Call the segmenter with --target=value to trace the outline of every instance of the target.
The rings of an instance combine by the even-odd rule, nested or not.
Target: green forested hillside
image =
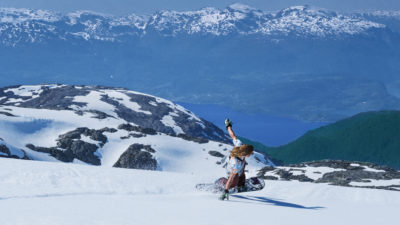
[[[281,161],[285,164],[325,159],[335,159],[370,162],[382,165],[387,165],[399,169],[400,167],[400,111],[380,111],[378,112],[369,112],[359,114],[347,119],[339,121],[333,124],[310,131],[298,139],[286,145],[274,148],[257,146],[265,151],[272,157]]]

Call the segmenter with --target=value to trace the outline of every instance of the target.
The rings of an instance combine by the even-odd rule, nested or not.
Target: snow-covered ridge
[[[262,33],[270,34],[277,32],[288,34],[296,30],[300,34],[309,34],[317,36],[324,36],[345,34],[352,35],[359,33],[362,33],[372,28],[385,28],[385,25],[363,19],[364,18],[357,18],[343,15],[335,12],[308,6],[295,6],[283,10],[277,13],[274,18],[265,22],[261,29]]]
[[[8,87],[0,89],[0,105],[55,110],[68,110],[80,114],[91,113],[102,119],[108,119],[112,118],[150,128],[161,132],[175,134],[183,133],[193,137],[201,137],[207,139],[222,141],[227,141],[226,135],[215,126],[211,128],[209,123],[201,119],[185,108],[165,99],[121,88],[112,88],[93,86],[42,85],[24,86]]]
[[[400,11],[398,11],[392,10],[394,11],[386,10],[377,10],[375,11],[358,12],[356,13],[361,14],[365,16],[371,16],[385,18],[392,18],[399,19],[400,21]]]
[[[267,13],[242,4],[234,4],[224,9],[220,9],[209,7],[194,11],[179,12],[175,11],[160,11],[148,17],[133,14],[126,16],[120,17],[87,11],[79,11],[64,15],[52,11],[4,8],[0,9],[0,40],[3,44],[14,45],[21,42],[42,42],[52,38],[64,40],[75,38],[87,40],[120,41],[125,37],[144,37],[149,33],[157,33],[163,36],[190,35],[205,35],[224,36],[233,34],[248,35],[261,35],[266,37],[280,35],[286,36],[291,34],[321,37],[344,35],[353,35],[366,32],[372,28],[384,28],[385,25],[366,20],[362,17],[342,15],[338,13],[309,6],[296,6],[288,8],[276,13]]]
[[[301,182],[324,183],[335,185],[350,187],[357,187],[392,190],[400,191],[400,172],[391,168],[383,166],[379,166],[371,163],[353,162],[338,160],[325,160],[321,161],[309,162],[299,164],[273,168],[269,167],[263,168],[258,175],[266,179],[273,180],[297,180]]]
[[[114,88],[97,86],[39,85],[28,85],[0,88],[0,157],[97,165],[109,167],[117,167],[203,174],[213,170],[216,177],[225,175],[226,158],[232,148],[231,141],[223,131],[211,123],[200,118],[185,108],[165,99],[121,88]],[[257,152],[249,162],[249,169],[252,174],[256,174],[257,170],[271,163],[268,158]]]
[[[37,10],[18,8],[0,8],[0,23],[5,23],[18,24],[23,23],[28,21],[32,21],[37,20],[35,21],[55,22],[59,21],[62,17],[59,13],[47,10]]]

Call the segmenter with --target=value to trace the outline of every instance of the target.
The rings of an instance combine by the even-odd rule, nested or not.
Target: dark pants
[[[229,181],[230,183],[227,187],[227,189],[229,189],[233,188],[237,186],[243,186],[245,185],[245,181],[246,177],[244,171],[240,176],[237,174],[230,175],[230,176],[227,180],[226,178],[220,181],[222,184],[222,185],[226,187],[226,185]],[[230,177],[231,181],[229,179]],[[232,176],[234,177],[231,177]]]

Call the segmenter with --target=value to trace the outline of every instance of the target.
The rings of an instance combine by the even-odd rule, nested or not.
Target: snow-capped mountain
[[[153,170],[174,171],[200,171],[206,168],[221,172],[226,161],[226,156],[232,147],[226,134],[214,125],[198,117],[186,109],[167,100],[125,89],[89,86],[45,85],[35,86],[14,86],[0,89],[0,156],[4,157],[51,161],[81,163],[96,165]],[[268,159],[261,154],[257,153],[250,162],[250,169],[255,173],[257,168],[269,164]]]
[[[365,33],[372,29],[384,29],[385,25],[367,20],[361,17],[352,17],[321,9],[314,8],[309,6],[297,6],[288,8],[276,13],[268,13],[240,4],[234,4],[223,10],[209,7],[196,11],[181,12],[173,11],[160,11],[148,17],[133,14],[125,17],[119,17],[87,11],[79,11],[63,15],[52,11],[6,8],[0,9],[0,38],[2,43],[6,45],[13,45],[23,42],[45,42],[53,39],[64,40],[71,40],[75,38],[87,40],[114,41],[124,41],[128,39],[134,39],[155,33],[162,36],[193,35],[210,35],[214,36],[241,35],[259,35],[266,38],[292,35],[320,37],[337,37],[341,35],[353,35]]]
[[[367,19],[365,20],[373,21],[377,23],[384,24],[390,29],[398,33],[400,32],[400,11],[388,10],[382,11],[384,10],[373,10],[375,11],[371,11],[357,12],[352,14],[352,16]]]
[[[314,8],[307,6],[298,6],[285,9],[277,13],[267,13],[248,7],[235,4],[223,10],[219,10],[214,8],[206,8],[200,11],[188,12],[165,11],[157,14],[152,17],[148,24],[148,28],[158,31],[165,35],[190,34],[199,34],[226,35],[237,33],[243,35],[261,35],[266,37],[293,34],[300,35],[321,37],[328,36],[337,36],[345,34],[351,35],[362,33],[374,28],[384,28],[385,25],[376,23],[358,18],[353,18],[332,12]]]
[[[86,11],[79,11],[66,14],[42,10],[16,9],[3,8],[0,12],[0,49],[1,75],[4,86],[23,83],[49,83],[94,84],[125,87],[180,102],[214,104],[237,108],[242,111],[289,117],[302,120],[323,121],[331,122],[365,111],[399,108],[398,54],[400,37],[396,23],[388,23],[360,14],[343,14],[309,6],[295,6],[276,12],[265,12],[238,3],[224,9],[208,8],[188,12],[164,11],[144,16],[133,14],[121,17]]]

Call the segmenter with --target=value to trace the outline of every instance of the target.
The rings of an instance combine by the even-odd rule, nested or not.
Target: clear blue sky
[[[165,0],[0,0],[0,7],[30,8],[35,9],[44,9],[53,10],[61,12],[71,12],[77,10],[88,10],[117,15],[124,15],[132,13],[140,14],[151,13],[160,10],[165,10],[172,9],[180,11],[191,10],[196,10],[207,6],[211,6],[222,9],[231,4],[239,2],[266,11],[278,10],[295,5],[303,5],[307,4],[328,9],[340,11],[347,11],[371,9],[383,9],[400,10],[400,0],[240,0]]]

